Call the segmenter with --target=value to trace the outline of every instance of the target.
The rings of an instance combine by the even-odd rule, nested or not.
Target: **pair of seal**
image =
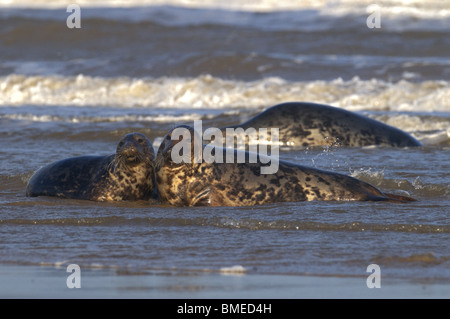
[[[367,183],[346,175],[302,166],[284,161],[279,160],[279,170],[273,174],[261,174],[261,164],[260,156],[256,163],[248,163],[249,152],[234,150],[236,157],[238,152],[245,152],[246,162],[242,163],[209,163],[203,160],[194,161],[197,155],[193,154],[195,138],[190,139],[191,146],[190,162],[176,163],[172,157],[172,151],[176,145],[182,141],[182,136],[172,139],[173,128],[165,137],[157,153],[155,169],[156,181],[159,197],[163,201],[175,206],[246,206],[288,201],[292,202],[318,200],[326,200],[349,201],[353,200],[364,201],[388,201],[399,202],[414,201],[412,198],[383,193],[382,191]],[[189,126],[183,125],[178,127],[188,129],[192,137],[197,133]],[[214,151],[226,151],[226,149],[217,150],[217,147]]]
[[[339,108],[321,104],[297,102],[291,102],[273,106],[243,124],[232,125],[221,128],[224,134],[227,128],[235,128],[242,127],[244,130],[248,128],[279,128],[279,141],[282,146],[309,147],[329,145],[336,142],[341,146],[348,146],[352,147],[373,145],[397,147],[405,147],[422,146],[417,140],[404,131],[367,117]]]
[[[26,196],[32,197],[41,196],[52,196],[76,199],[84,199],[98,201],[143,200],[147,200],[153,197],[155,192],[154,175],[154,165],[155,153],[151,143],[145,135],[138,133],[131,133],[124,136],[118,144],[115,154],[104,156],[84,156],[70,158],[55,162],[40,169],[30,178],[26,188]]]

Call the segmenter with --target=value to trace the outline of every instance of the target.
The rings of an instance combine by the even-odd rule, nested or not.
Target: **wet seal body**
[[[405,147],[422,146],[417,140],[405,132],[401,130],[370,118],[339,108],[321,104],[297,102],[291,102],[273,106],[246,122],[221,128],[224,133],[227,128],[236,128],[240,127],[244,129],[251,128],[279,128],[279,141],[281,146],[309,147],[330,145],[334,144],[353,147],[375,145],[395,147]]]
[[[52,196],[76,199],[83,199],[97,201],[144,200],[152,198],[155,192],[154,175],[154,164],[155,154],[151,143],[145,135],[138,133],[131,133],[124,136],[118,144],[116,153],[108,156],[85,156],[69,158],[52,163],[38,170],[30,179],[26,188],[26,196],[34,197],[39,196]]]
[[[369,184],[346,175],[321,170],[302,166],[279,160],[279,170],[273,174],[261,174],[261,161],[254,163],[208,163],[204,161],[200,163],[175,163],[172,158],[172,149],[182,139],[172,140],[171,130],[165,137],[158,151],[155,168],[156,182],[160,200],[176,206],[248,206],[279,202],[292,202],[318,200],[325,200],[348,201],[354,200],[363,201],[382,201],[405,202],[415,200],[408,197],[386,194]],[[244,151],[233,150],[235,153]],[[191,154],[192,159],[196,154]],[[248,158],[249,153],[245,152]],[[184,126],[192,131],[188,126]]]

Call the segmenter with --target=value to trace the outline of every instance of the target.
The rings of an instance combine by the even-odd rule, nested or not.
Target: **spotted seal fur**
[[[143,200],[147,200],[153,197],[155,189],[154,178],[154,164],[155,154],[151,143],[145,135],[138,133],[131,133],[124,136],[117,145],[116,153],[108,156],[84,156],[69,158],[52,163],[38,170],[30,179],[26,188],[26,196],[32,197],[41,196],[52,196],[76,199],[84,199],[98,201]]]
[[[402,130],[356,113],[332,106],[313,103],[295,102],[274,105],[245,123],[223,127],[220,129],[225,133],[227,128],[234,128],[242,127],[244,130],[248,128],[279,128],[279,141],[281,146],[307,147],[322,146],[336,144],[340,146],[346,146],[353,147],[374,145],[396,147],[408,147],[421,146],[420,142]]]
[[[325,200],[348,201],[354,200],[365,201],[392,201],[396,202],[413,201],[411,198],[384,193],[370,184],[349,176],[294,164],[279,160],[279,170],[273,174],[262,174],[260,169],[262,164],[259,157],[256,163],[248,163],[249,152],[241,151],[246,153],[246,161],[242,163],[207,163],[204,159],[196,163],[192,159],[196,156],[193,152],[194,148],[194,139],[191,140],[191,161],[187,163],[182,162],[178,164],[172,159],[172,150],[183,138],[172,140],[173,128],[165,137],[157,153],[155,168],[156,183],[160,200],[176,206],[246,206],[280,202],[292,202],[318,200]],[[194,132],[193,128],[185,125],[180,125],[190,131],[192,136]],[[238,150],[233,150],[236,156]]]

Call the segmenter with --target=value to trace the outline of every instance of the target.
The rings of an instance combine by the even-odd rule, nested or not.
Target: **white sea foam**
[[[84,11],[83,16],[87,18],[100,16],[111,19],[140,21],[145,20],[154,15],[152,10],[156,8],[162,23],[175,24],[186,24],[213,23],[237,25],[251,25],[270,28],[284,28],[288,26],[309,26],[313,28],[319,28],[324,22],[323,18],[350,16],[366,18],[371,13],[367,11],[370,5],[377,3],[380,7],[382,19],[382,28],[400,30],[448,30],[450,23],[450,2],[439,0],[387,0],[383,1],[365,0],[304,0],[300,1],[282,0],[230,0],[226,1],[216,0],[80,0],[76,2],[82,9],[95,8],[101,8],[101,10]],[[0,0],[0,7],[15,8],[28,8],[51,9],[65,8],[75,1],[71,0],[57,0],[53,1],[41,0]],[[265,14],[274,12],[279,19],[274,20]],[[255,16],[241,15],[238,13],[256,13],[262,13]],[[131,12],[122,8],[137,8]],[[14,14],[29,14],[29,12],[14,12]],[[59,18],[54,16],[47,16],[52,19]],[[105,10],[118,8],[120,10]],[[190,9],[189,13],[184,9]]]
[[[433,112],[450,112],[450,81],[428,81],[417,83],[404,80],[394,83],[374,79],[370,80],[362,80],[357,77],[347,81],[338,78],[330,81],[293,82],[274,77],[248,82],[244,81],[226,80],[206,75],[193,78],[131,78],[127,77],[109,78],[85,76],[39,76],[10,75],[0,77],[0,105],[24,105],[87,106],[142,107],[146,108],[153,107],[175,109],[185,108],[194,109],[206,108],[211,109],[255,108],[268,106],[289,101],[306,101],[328,104],[353,111],[358,111]]]
[[[183,122],[199,120],[203,117],[199,114],[195,113],[193,114],[166,115],[164,114],[147,116],[135,115],[102,116],[104,117],[96,116],[91,117],[85,116],[56,116],[50,115],[20,114],[7,114],[1,115],[1,118],[13,120],[29,121],[34,122],[65,122],[76,123],[115,122],[128,122],[132,123],[137,122]]]
[[[219,270],[220,273],[226,275],[243,275],[247,271],[243,266],[239,265],[234,265],[236,266],[228,267],[221,267]]]
[[[0,116],[5,119],[22,120],[42,122],[174,122],[198,120],[224,114],[239,113],[241,109],[260,109],[285,102],[298,101],[321,103],[361,113],[410,133],[425,145],[444,143],[450,139],[450,85],[448,81],[429,81],[417,83],[404,80],[394,83],[378,80],[362,80],[356,77],[348,81],[340,79],[328,81],[294,82],[276,78],[267,78],[251,82],[226,80],[206,75],[193,78],[131,78],[127,77],[109,78],[82,76],[39,76],[9,75],[0,78],[0,106],[8,110]],[[22,110],[14,111],[15,107],[34,105],[51,108],[44,112]],[[94,107],[101,107],[103,111],[93,112]]]
[[[284,0],[230,0],[226,1],[218,0],[77,0],[76,3],[83,7],[123,7],[146,6],[175,6],[193,8],[216,8],[239,11],[255,11],[260,12],[293,10],[306,9],[315,9],[332,10],[336,12],[347,12],[376,3],[385,8],[392,8],[392,11],[399,13],[407,12],[417,14],[423,14],[429,11],[435,11],[439,15],[444,15],[450,6],[447,1],[437,0],[386,0],[377,2],[372,0],[304,0],[300,1]],[[75,2],[72,0],[0,0],[0,6],[15,7],[19,7],[58,8],[65,7]]]

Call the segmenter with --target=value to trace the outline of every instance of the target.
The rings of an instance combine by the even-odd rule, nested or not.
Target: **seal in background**
[[[226,128],[241,128],[245,129],[252,128],[279,128],[279,145],[290,147],[309,147],[330,145],[334,144],[353,147],[375,145],[395,147],[407,147],[422,146],[417,140],[405,132],[399,129],[367,117],[335,107],[315,103],[291,102],[277,105],[271,107],[244,123],[221,128],[222,132],[226,133]]]

